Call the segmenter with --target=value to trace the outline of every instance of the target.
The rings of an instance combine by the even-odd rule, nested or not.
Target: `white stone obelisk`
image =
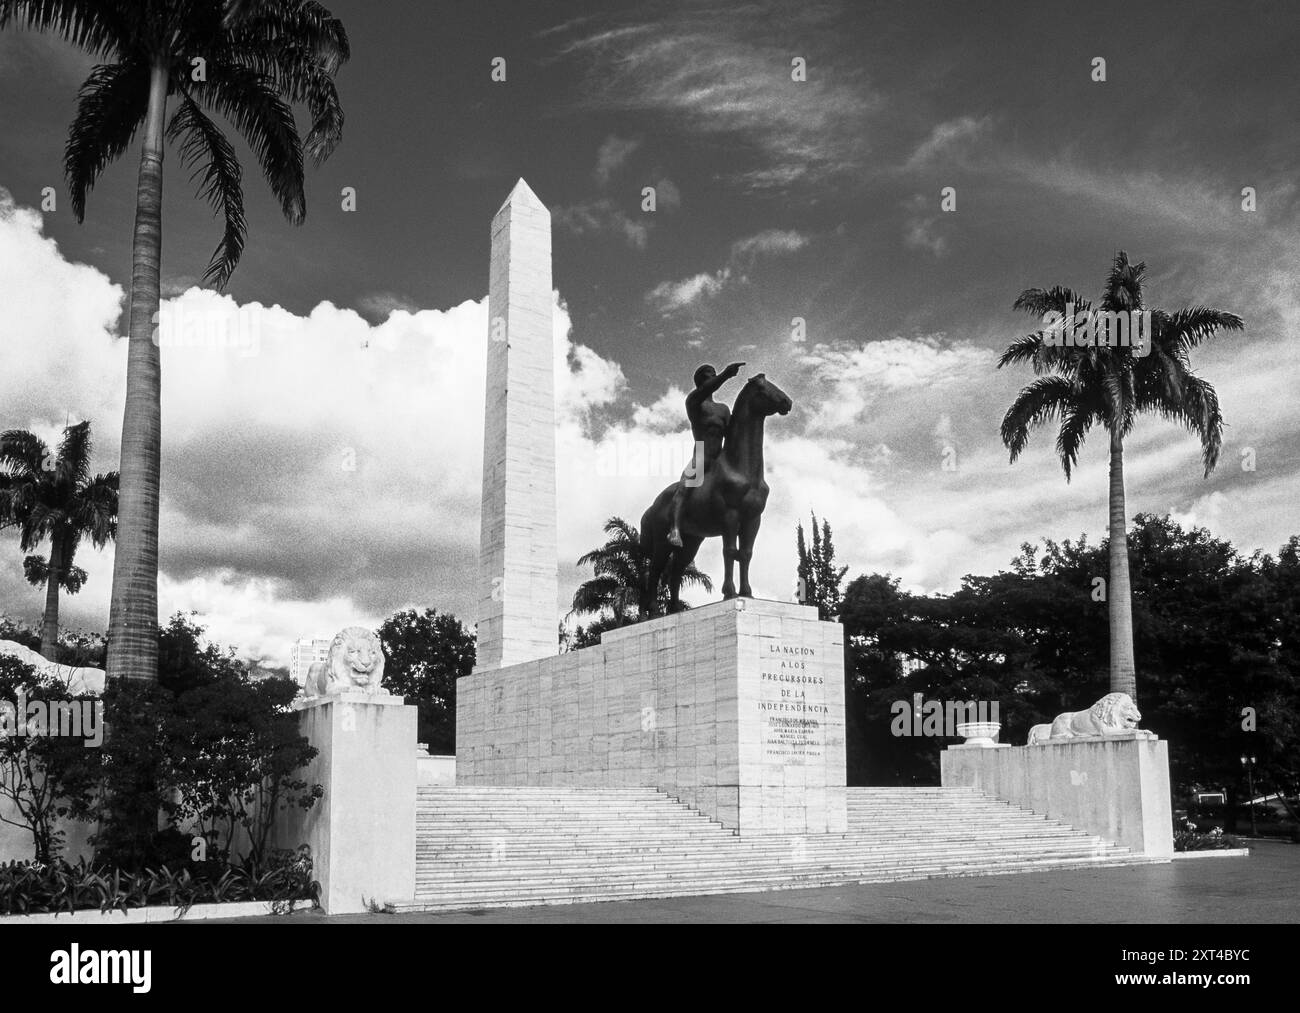
[[[558,652],[555,412],[550,213],[521,178],[492,221],[480,554],[477,669],[496,668],[554,655]]]

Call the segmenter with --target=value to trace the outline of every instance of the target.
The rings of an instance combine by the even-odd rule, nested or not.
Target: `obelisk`
[[[558,648],[555,415],[550,213],[521,178],[492,221],[481,521],[477,669],[497,668],[557,654]]]

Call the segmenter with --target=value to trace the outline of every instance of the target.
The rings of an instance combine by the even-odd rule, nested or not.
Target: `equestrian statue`
[[[693,561],[704,538],[722,536],[725,567],[723,598],[753,597],[748,575],[752,551],[769,491],[764,475],[763,442],[765,418],[775,414],[787,415],[793,401],[761,372],[746,380],[731,410],[712,399],[714,393],[727,381],[736,376],[744,363],[730,363],[720,374],[710,365],[701,366],[694,374],[695,386],[685,400],[696,449],[680,480],[662,491],[641,518],[640,549],[649,562],[641,590],[640,611],[643,619],[651,616],[666,569],[670,592],[669,612],[680,611],[679,593],[682,574]],[[735,561],[740,561],[739,593],[732,576]]]

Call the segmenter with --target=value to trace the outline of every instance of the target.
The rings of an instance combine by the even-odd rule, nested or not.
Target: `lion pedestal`
[[[329,914],[366,911],[369,904],[412,900],[415,892],[415,845],[417,708],[381,690],[383,655],[372,632],[350,627],[338,635],[318,684],[325,692],[296,701],[301,732],[319,752],[301,776],[324,787],[324,797],[310,811],[290,810],[277,815],[276,836],[279,847],[311,846],[315,876],[322,886],[320,902]]]
[[[1049,725],[1035,726],[1027,746],[996,749],[953,747],[940,753],[941,782],[944,787],[974,787],[996,797],[1126,847],[1133,853],[1163,859],[1173,855],[1171,795],[1167,744],[1151,732],[1135,727],[1142,716],[1126,694],[1109,694],[1087,711],[1062,713]]]

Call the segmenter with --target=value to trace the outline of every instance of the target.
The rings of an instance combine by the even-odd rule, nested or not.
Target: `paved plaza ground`
[[[729,895],[460,912],[329,916],[304,911],[281,919],[261,918],[238,921],[403,924],[508,923],[519,924],[599,923],[631,924],[710,923],[1057,923],[1061,921],[1123,923],[1300,923],[1300,846],[1280,842],[1252,841],[1250,857],[1197,857],[1159,865],[861,885]]]

